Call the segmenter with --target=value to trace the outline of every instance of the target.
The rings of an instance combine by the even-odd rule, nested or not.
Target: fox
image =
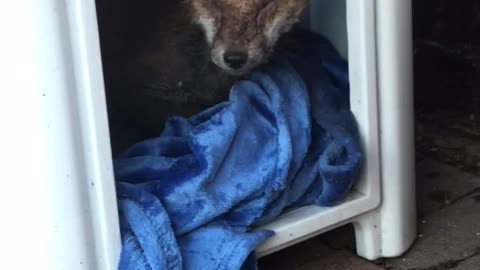
[[[159,135],[166,120],[174,116],[188,117],[227,99],[231,86],[268,61],[275,50],[282,42],[282,38],[299,22],[307,0],[139,0],[133,3],[127,0],[97,0],[97,11],[109,117],[120,119],[112,122],[127,122],[139,130],[142,138],[136,137],[123,145],[127,146],[136,141]],[[122,136],[125,132],[119,131],[117,135]],[[117,130],[114,126],[110,130]]]
[[[212,62],[226,72],[235,75],[241,75],[266,62],[272,53],[280,37],[291,29],[300,20],[300,15],[305,7],[305,0],[192,0],[187,2],[193,13],[193,20],[202,27],[209,45]]]

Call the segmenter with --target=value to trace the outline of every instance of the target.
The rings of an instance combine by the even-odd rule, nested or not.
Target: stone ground
[[[471,116],[439,115],[417,115],[417,191],[419,215],[418,220],[418,239],[410,250],[400,258],[380,260],[375,262],[368,262],[355,255],[354,233],[352,226],[346,226],[277,253],[261,259],[259,265],[259,270],[378,270],[382,269],[415,270],[480,270],[480,126],[478,120]]]

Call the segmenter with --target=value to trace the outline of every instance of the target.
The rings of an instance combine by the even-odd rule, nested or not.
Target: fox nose
[[[248,60],[248,55],[246,52],[235,50],[231,50],[233,51],[226,51],[224,54],[224,61],[226,65],[230,68],[235,69],[239,69],[243,68],[246,64]]]

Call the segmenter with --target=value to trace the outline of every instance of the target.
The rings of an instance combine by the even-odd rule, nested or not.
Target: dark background
[[[480,85],[480,0],[464,0],[460,1],[448,0],[413,0],[414,12],[415,83],[416,108],[418,112],[432,112],[440,110],[446,110],[469,114],[473,113],[477,114],[480,103],[478,89]]]
[[[480,175],[480,0],[413,0],[414,58],[416,126],[416,137],[417,159],[430,158],[449,164],[469,173]]]

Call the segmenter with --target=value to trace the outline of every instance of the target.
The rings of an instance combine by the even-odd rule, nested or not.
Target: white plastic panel
[[[351,222],[353,218],[372,209],[371,203],[365,195],[355,192],[351,192],[343,202],[335,207],[321,207],[314,205],[307,206],[284,214],[271,223],[262,227],[264,229],[275,231],[275,236],[269,239],[257,248],[257,256],[262,257],[270,254],[292,245],[308,239],[330,230]]]
[[[2,135],[0,142],[3,156],[6,160],[2,160],[2,186],[0,198],[0,209],[3,218],[0,226],[3,236],[0,244],[2,269],[43,269],[47,270],[66,269],[115,269],[120,249],[115,192],[112,171],[109,138],[94,6],[94,0],[44,0],[0,1],[0,30],[2,37],[0,56],[0,88],[3,95],[0,104]]]
[[[397,257],[407,250],[416,238],[415,171],[413,117],[412,42],[412,1],[381,0],[375,2],[376,18],[378,78],[379,96],[378,103],[380,122],[380,130],[382,177],[382,202],[379,208],[359,217],[355,221],[357,251],[359,255],[369,259],[376,259],[380,257]]]
[[[386,227],[395,224],[395,230],[388,230],[382,236],[382,255],[386,257],[393,257],[398,256],[409,247],[416,237],[415,167],[414,123],[413,92],[413,59],[412,36],[412,1],[382,0],[377,2],[377,30],[378,36],[377,40],[378,68],[381,72],[378,82],[379,88],[379,96],[381,127],[382,171],[383,186],[382,190],[383,198],[381,209],[381,224]]]

